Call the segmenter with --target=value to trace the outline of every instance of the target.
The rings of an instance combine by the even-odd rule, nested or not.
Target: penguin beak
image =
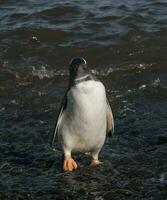
[[[87,70],[88,68],[87,64],[83,64],[82,66],[84,70]]]
[[[88,67],[87,68],[87,64],[81,64],[83,65],[79,65],[78,68],[79,71],[86,71]]]
[[[73,66],[73,70],[76,72],[80,72],[88,70],[87,69],[87,65],[86,64],[83,64],[79,65],[75,65]]]

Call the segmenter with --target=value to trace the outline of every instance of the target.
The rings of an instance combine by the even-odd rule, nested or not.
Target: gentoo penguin
[[[64,155],[64,159],[63,168],[66,171],[71,171],[77,169],[77,164],[72,157],[71,153],[76,151],[77,152],[90,152],[92,158],[91,162],[91,166],[95,166],[101,164],[98,158],[98,155],[104,143],[106,136],[106,134],[110,136],[112,135],[114,128],[114,123],[112,111],[109,104],[107,99],[104,85],[92,75],[88,67],[86,60],[82,57],[78,57],[71,60],[69,69],[70,73],[69,85],[64,97],[62,103],[56,123],[54,131],[52,135],[50,145],[52,147],[56,134],[62,147]]]

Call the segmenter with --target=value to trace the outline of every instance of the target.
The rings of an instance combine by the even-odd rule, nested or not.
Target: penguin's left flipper
[[[51,137],[50,143],[50,147],[53,147],[53,145],[57,132],[58,134],[59,127],[61,123],[62,118],[65,108],[66,110],[67,102],[67,95],[68,89],[67,92],[66,92],[61,104],[61,105],[58,116],[56,121],[54,130]]]
[[[112,110],[108,101],[107,99],[107,117],[106,115],[107,119],[107,130],[106,131],[108,136],[111,137],[113,135],[114,131],[114,120]]]

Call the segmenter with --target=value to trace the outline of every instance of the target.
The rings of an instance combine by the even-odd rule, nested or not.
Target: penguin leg
[[[95,151],[97,152],[93,152],[91,153],[92,157],[91,163],[90,166],[96,166],[102,164],[102,163],[98,158],[99,151]]]
[[[77,164],[71,156],[71,151],[64,150],[64,155],[63,170],[66,171],[72,171],[76,169],[77,169]]]

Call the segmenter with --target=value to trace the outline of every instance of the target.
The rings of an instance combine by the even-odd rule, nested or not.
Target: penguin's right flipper
[[[58,132],[60,124],[61,124],[62,117],[65,109],[66,109],[67,103],[67,92],[69,91],[67,91],[62,101],[62,102],[59,112],[55,125],[55,127],[51,137],[50,143],[50,147],[52,147],[56,136]]]

